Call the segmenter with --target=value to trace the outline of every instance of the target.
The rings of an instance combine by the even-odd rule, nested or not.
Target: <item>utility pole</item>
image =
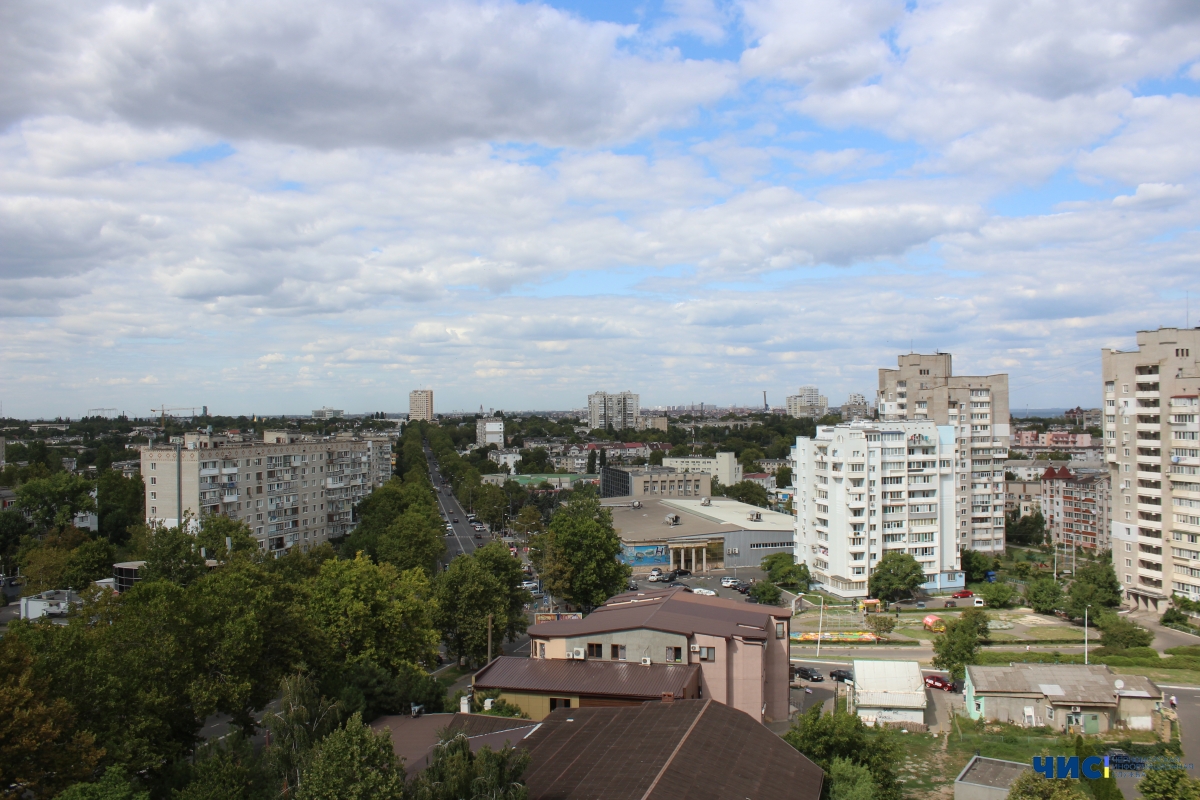
[[[177,524],[182,532],[182,489],[181,456],[182,448],[181,443],[177,442],[175,446],[175,450],[177,470]]]
[[[1090,604],[1085,606],[1085,665],[1088,665],[1088,609],[1090,609]]]
[[[821,599],[821,605],[819,617],[819,624],[816,655],[819,659],[823,627],[824,596],[822,594]]]

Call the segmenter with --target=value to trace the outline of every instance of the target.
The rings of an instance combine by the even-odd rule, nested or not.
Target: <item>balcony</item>
[[[237,502],[239,496],[237,490],[233,490],[232,492],[228,491],[224,492],[222,496],[222,502],[227,503]]]
[[[236,475],[239,471],[237,466],[236,465],[232,466],[221,467],[221,475]]]
[[[216,476],[219,474],[219,470],[215,468],[204,468],[206,469],[201,469],[199,473],[201,477],[207,477]]]

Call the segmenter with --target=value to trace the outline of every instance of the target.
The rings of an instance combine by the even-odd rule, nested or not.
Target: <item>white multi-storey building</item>
[[[886,552],[897,551],[911,554],[924,568],[927,579],[924,590],[932,592],[962,588],[964,583],[959,552],[964,544],[966,509],[960,499],[971,470],[959,460],[954,428],[927,421],[857,422],[818,427],[815,438],[798,437],[792,452],[794,490],[796,561],[808,565],[811,573],[828,591],[843,597],[866,597],[870,572]],[[1003,518],[1003,496],[996,514]]]
[[[698,456],[676,457],[664,457],[662,466],[673,468],[680,472],[707,473],[722,485],[729,486],[743,481],[743,467],[737,461],[736,455],[732,452],[717,452],[714,457]]]
[[[789,416],[800,418],[807,417],[816,418],[824,415],[828,408],[828,398],[820,395],[818,386],[800,386],[797,394],[786,397],[786,409]]]
[[[386,478],[376,473],[386,467],[390,475],[390,442],[382,440],[314,440],[284,431],[267,431],[263,441],[235,442],[224,436],[189,432],[178,445],[160,444],[141,449],[141,468],[146,490],[146,518],[148,523],[176,526],[182,517],[220,514],[245,522],[263,550],[276,553],[298,545],[304,550],[328,540],[348,535],[354,528],[353,507]]]
[[[629,391],[610,393],[599,391],[588,396],[589,426],[591,430],[606,429],[611,426],[614,430],[637,429],[640,407],[640,395]]]
[[[502,449],[505,444],[504,419],[499,417],[477,418],[476,429],[476,448],[483,448],[493,443]]]
[[[1112,552],[1114,567],[1129,604],[1157,608],[1175,592],[1200,601],[1200,399],[1200,329],[1165,328],[1137,332],[1137,349],[1128,352],[1102,349],[1104,405],[1105,454],[1110,472],[1112,499]]]
[[[425,421],[432,422],[434,418],[434,394],[432,389],[420,389],[410,391],[410,402],[409,421]]]

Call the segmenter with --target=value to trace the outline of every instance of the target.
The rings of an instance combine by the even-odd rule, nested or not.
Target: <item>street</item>
[[[442,486],[442,478],[431,450],[426,447],[425,452],[430,472],[430,479],[434,486],[439,508],[446,520],[453,527],[453,536],[447,536],[447,563],[459,554],[471,554],[478,546],[482,546],[488,540],[478,540],[474,538],[475,532],[467,522],[467,515],[453,494],[449,486]]]

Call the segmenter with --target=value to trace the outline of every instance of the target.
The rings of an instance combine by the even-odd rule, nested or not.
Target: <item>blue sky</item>
[[[645,405],[775,402],[813,382],[836,404],[849,392],[873,393],[877,372],[909,349],[952,351],[959,372],[1009,372],[1015,408],[1098,404],[1100,347],[1132,347],[1137,329],[1186,324],[1188,297],[1200,312],[1196,130],[1200,121],[1200,9],[1189,4],[944,2],[763,0],[622,2],[293,2],[286,10],[211,1],[18,4],[11,19],[28,46],[5,62],[0,101],[0,396],[8,415],[78,415],[99,406],[146,414],[155,406],[204,404],[221,413],[303,412],[325,404],[354,411],[405,410],[411,388],[434,387],[439,410],[575,408],[595,389],[640,391]]]

